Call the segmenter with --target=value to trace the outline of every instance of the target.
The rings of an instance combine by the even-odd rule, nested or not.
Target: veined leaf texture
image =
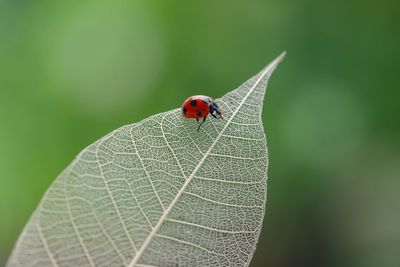
[[[256,247],[264,216],[266,200],[266,185],[268,158],[267,145],[261,117],[266,86],[273,71],[284,57],[283,53],[259,73],[234,90],[216,100],[223,112],[224,120],[208,119],[199,132],[193,120],[183,118],[178,109],[155,115],[136,123],[121,127],[84,149],[51,185],[17,241],[7,266],[127,266],[131,267],[172,266],[248,266]]]

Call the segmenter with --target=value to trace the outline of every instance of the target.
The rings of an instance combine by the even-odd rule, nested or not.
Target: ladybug
[[[197,96],[192,96],[185,100],[182,106],[181,110],[184,117],[189,118],[196,118],[197,123],[201,117],[204,120],[198,125],[197,132],[200,128],[203,123],[204,123],[206,119],[209,114],[215,118],[222,118],[221,110],[214,100],[211,97],[202,95],[195,95]]]

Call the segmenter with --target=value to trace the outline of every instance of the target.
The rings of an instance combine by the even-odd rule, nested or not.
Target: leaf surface
[[[281,55],[259,73],[236,89],[216,100],[223,112],[224,120],[208,119],[198,133],[195,121],[181,117],[179,109],[155,115],[140,122],[119,128],[84,149],[51,185],[23,231],[8,262],[8,266],[195,266],[248,266],[254,252],[261,229],[265,208],[267,167],[268,161],[267,146],[261,116],[266,86],[270,75],[285,55]]]

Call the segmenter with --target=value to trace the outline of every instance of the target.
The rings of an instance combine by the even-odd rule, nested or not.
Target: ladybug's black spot
[[[197,101],[195,100],[191,100],[191,106],[195,107],[197,105]]]
[[[202,116],[202,112],[200,111],[199,111],[197,112],[197,116],[200,116],[198,117]]]
[[[185,106],[183,106],[182,109],[182,113],[185,114],[186,114],[187,110]]]

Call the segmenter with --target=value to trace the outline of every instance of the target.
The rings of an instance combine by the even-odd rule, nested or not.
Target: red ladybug
[[[199,118],[203,118],[203,120],[198,126],[197,132],[200,128],[203,123],[204,123],[206,119],[209,114],[215,118],[221,118],[222,120],[222,115],[220,109],[216,103],[211,97],[202,95],[195,95],[197,96],[192,96],[185,100],[183,104],[181,109],[182,111],[182,115],[187,118],[196,118],[196,121],[199,122]]]

